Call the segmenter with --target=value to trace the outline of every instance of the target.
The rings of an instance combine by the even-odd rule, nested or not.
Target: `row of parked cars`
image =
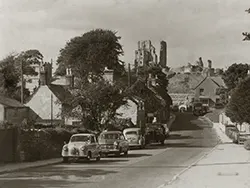
[[[122,131],[104,131],[97,137],[95,134],[85,133],[76,134],[72,135],[68,143],[65,142],[61,153],[63,160],[66,164],[70,159],[85,159],[89,160],[94,159],[98,161],[103,157],[107,157],[108,155],[113,154],[117,156],[123,155],[127,155],[131,147],[135,147],[140,148],[144,148],[146,144],[149,144],[153,142],[158,142],[164,144],[165,139],[167,135],[164,127],[155,125],[155,126],[146,127],[145,134],[142,133],[140,128],[127,128]]]

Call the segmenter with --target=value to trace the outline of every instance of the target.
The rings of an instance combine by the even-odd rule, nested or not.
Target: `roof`
[[[18,101],[4,96],[0,95],[0,104],[4,105],[2,106],[11,107],[17,107],[15,108],[19,107],[20,109],[20,107],[24,108],[24,107],[28,108],[26,106],[22,104]]]
[[[168,92],[171,93],[188,93],[192,92],[192,89],[198,85],[205,77],[203,75],[199,74],[176,74],[176,75],[169,79]]]
[[[100,134],[118,134],[119,133],[120,135],[121,131],[104,131]]]
[[[208,76],[206,77],[195,87],[194,86],[194,90],[198,87],[207,79],[211,79],[217,86],[222,87],[226,87],[226,86],[221,76],[217,76],[211,77]]]
[[[140,128],[136,127],[132,128],[126,128],[122,131],[124,132],[136,130],[140,130]]]
[[[167,105],[172,105],[173,103],[171,96],[168,94],[167,90],[163,89],[165,88],[158,87],[154,87],[154,88],[161,96],[165,101]]]
[[[71,135],[74,136],[91,136],[89,135],[94,136],[96,136],[94,134],[90,133],[78,133],[76,134]]]
[[[60,101],[61,102],[65,102],[65,100],[71,98],[72,96],[68,89],[67,90],[67,86],[59,85],[50,84],[49,86],[48,84],[48,87],[53,93]]]
[[[49,84],[51,85],[47,85],[47,86],[53,94],[57,97],[60,102],[65,102],[66,104],[65,100],[71,98],[72,96],[70,92],[67,88],[67,86],[61,85]],[[39,90],[41,86],[39,86],[32,95],[27,98],[29,99],[26,99],[25,103],[28,103]]]

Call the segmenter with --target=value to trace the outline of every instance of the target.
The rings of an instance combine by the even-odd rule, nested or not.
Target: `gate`
[[[0,162],[15,162],[17,158],[17,154],[18,136],[18,132],[17,128],[9,128],[7,129],[0,129]]]

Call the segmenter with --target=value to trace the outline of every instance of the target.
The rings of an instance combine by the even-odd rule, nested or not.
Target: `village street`
[[[36,188],[43,187],[50,188],[58,187],[111,188],[133,188],[137,187],[152,188],[157,188],[169,181],[176,175],[185,169],[208,152],[217,144],[218,140],[215,130],[211,128],[211,124],[202,118],[198,119],[191,114],[182,114],[178,114],[172,128],[171,136],[166,141],[165,146],[149,146],[148,148],[141,150],[132,150],[127,157],[112,157],[104,158],[99,162],[81,162],[66,164],[58,164],[50,166],[29,169],[7,174],[0,175],[0,188],[21,188],[32,187]]]

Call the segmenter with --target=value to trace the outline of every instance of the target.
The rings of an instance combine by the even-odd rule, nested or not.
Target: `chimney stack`
[[[52,77],[52,64],[50,63],[45,63],[47,62],[43,63],[40,66],[40,74],[39,74],[40,76],[39,81],[40,85],[49,85],[51,81]]]
[[[66,71],[66,78],[65,76],[66,80],[66,85],[72,88],[74,87],[74,77],[72,73],[72,69],[71,68],[67,68]]]
[[[208,68],[211,69],[212,69],[212,61],[210,60],[208,60]]]

